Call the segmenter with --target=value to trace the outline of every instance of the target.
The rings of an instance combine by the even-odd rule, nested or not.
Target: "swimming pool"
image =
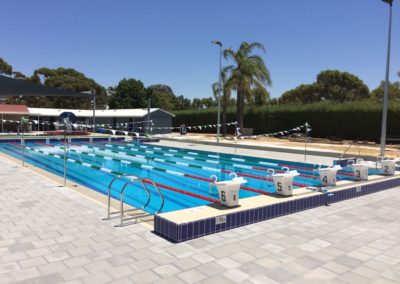
[[[165,203],[162,212],[167,212],[219,202],[216,190],[210,193],[209,185],[211,175],[217,176],[219,180],[231,179],[230,174],[234,173],[246,179],[247,183],[240,189],[240,199],[263,194],[267,195],[275,192],[273,181],[268,169],[273,169],[279,173],[284,166],[296,170],[301,174],[294,179],[294,189],[309,186],[319,186],[320,182],[316,170],[318,165],[252,157],[185,149],[132,142],[96,142],[80,141],[68,144],[67,157],[67,179],[107,195],[107,189],[112,179],[118,175],[132,175],[153,180],[161,191],[165,199]],[[27,141],[25,151],[25,161],[57,175],[63,176],[63,144],[59,142],[44,143],[37,141]],[[128,204],[139,208],[147,201],[147,194],[138,182],[128,185],[124,200]],[[154,213],[160,208],[161,200],[153,186],[149,183],[148,187],[151,193],[151,201],[144,210],[149,213]],[[0,151],[20,159],[22,155],[22,149],[20,144],[12,143],[1,143]],[[121,189],[127,181],[127,178],[114,181],[110,195],[114,198],[119,199]],[[338,173],[338,180],[353,179],[350,170],[343,170]]]

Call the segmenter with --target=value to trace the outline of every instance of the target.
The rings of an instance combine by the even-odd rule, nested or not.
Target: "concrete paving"
[[[120,228],[113,227],[118,221],[107,222],[102,220],[105,215],[105,207],[30,170],[0,157],[0,283],[206,283],[399,283],[400,275],[400,197],[398,188],[343,202],[239,228],[179,244],[173,244],[153,234],[145,224],[138,224]]]

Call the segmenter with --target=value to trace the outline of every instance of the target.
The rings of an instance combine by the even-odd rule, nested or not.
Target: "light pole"
[[[220,101],[222,86],[222,80],[221,76],[222,68],[222,44],[220,41],[214,40],[210,43],[218,45],[220,49],[219,69],[219,86],[217,104],[217,143],[219,143],[220,131]]]
[[[385,156],[385,149],[386,137],[387,123],[388,101],[388,94],[389,80],[390,62],[391,40],[392,18],[392,8],[393,0],[381,0],[384,2],[390,4],[389,21],[388,39],[387,54],[386,70],[385,81],[384,89],[383,106],[382,120],[381,133],[380,156]]]

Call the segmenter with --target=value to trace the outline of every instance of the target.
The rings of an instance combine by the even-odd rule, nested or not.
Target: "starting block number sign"
[[[215,221],[216,225],[222,224],[226,223],[227,217],[226,215],[222,215],[224,216],[219,216],[215,218]]]

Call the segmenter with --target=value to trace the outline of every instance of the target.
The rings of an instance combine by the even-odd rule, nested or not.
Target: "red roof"
[[[29,114],[29,111],[26,105],[20,105],[4,104],[0,104],[0,113],[7,114]]]

